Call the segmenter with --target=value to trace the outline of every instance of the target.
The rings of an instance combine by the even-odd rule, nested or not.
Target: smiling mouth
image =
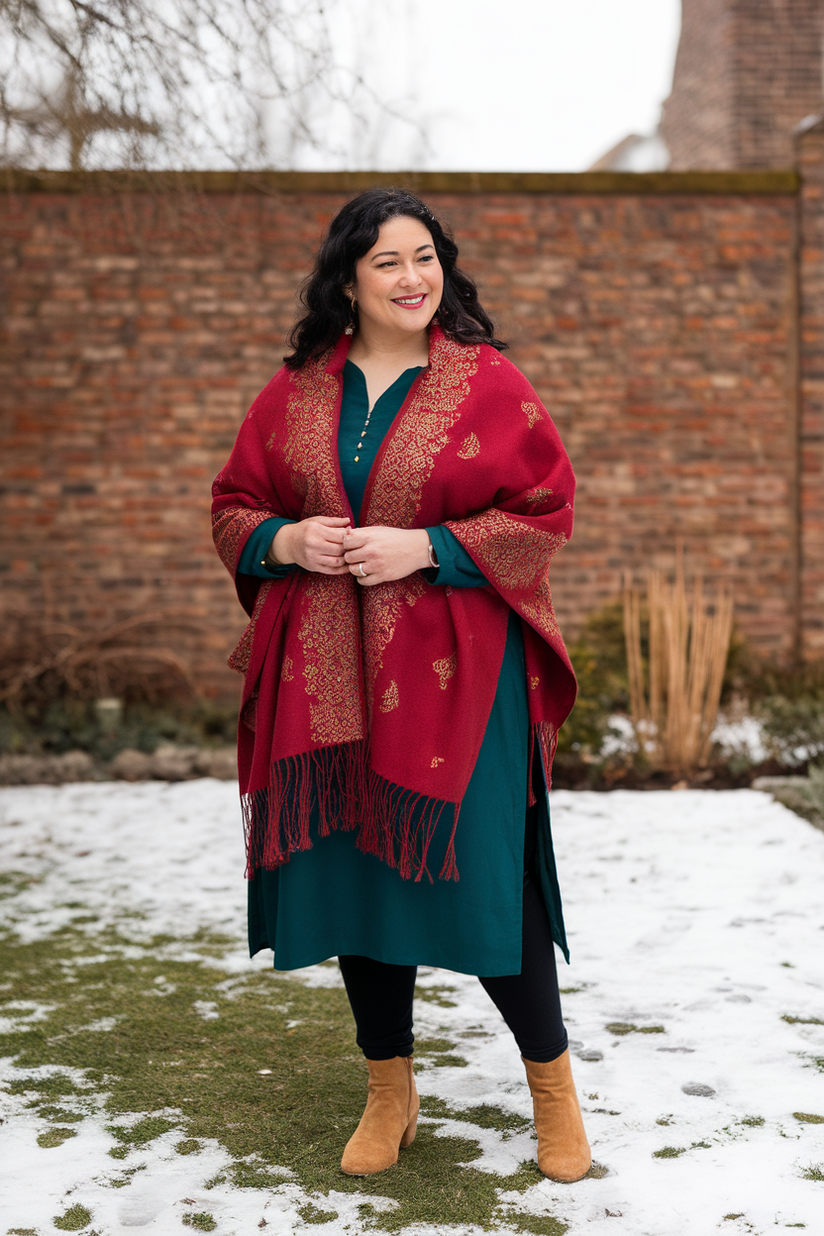
[[[398,298],[393,300],[393,303],[406,308],[415,308],[420,306],[425,299],[425,292],[412,297]]]

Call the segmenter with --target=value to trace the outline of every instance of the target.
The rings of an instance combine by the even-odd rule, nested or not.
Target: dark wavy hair
[[[352,306],[345,290],[354,282],[356,264],[377,242],[380,225],[395,217],[408,217],[420,221],[430,233],[444,276],[442,300],[435,315],[445,335],[459,342],[469,344],[487,343],[501,352],[509,345],[495,338],[493,322],[481,305],[474,281],[456,265],[458,249],[452,237],[424,203],[412,193],[397,187],[367,189],[345,204],[332,220],[317,255],[314,268],[301,289],[300,299],[305,311],[293,327],[287,342],[294,352],[283,359],[289,369],[296,369],[323,354],[336,343],[352,317]]]

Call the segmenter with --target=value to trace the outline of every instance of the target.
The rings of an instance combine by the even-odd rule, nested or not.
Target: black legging
[[[516,1040],[522,1056],[532,1061],[547,1062],[558,1058],[567,1049],[568,1039],[562,1018],[553,943],[547,912],[531,871],[524,872],[522,944],[522,965],[520,974],[496,977],[480,977],[480,981],[500,1012]],[[411,1055],[413,1050],[413,1000],[417,966],[384,963],[358,955],[345,955],[338,959],[357,1028],[357,1042],[367,1059],[378,1060]]]

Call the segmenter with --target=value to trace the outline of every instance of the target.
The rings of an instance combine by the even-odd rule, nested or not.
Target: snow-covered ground
[[[824,1125],[797,1120],[793,1113],[824,1114],[824,1005],[824,834],[757,791],[573,793],[553,793],[553,825],[572,952],[572,967],[560,966],[566,1018],[576,1057],[574,1068],[595,1159],[607,1174],[566,1187],[546,1181],[516,1199],[519,1210],[549,1211],[569,1223],[572,1236],[706,1236],[717,1231],[729,1236],[804,1227],[815,1236],[824,1234],[824,1181],[803,1177],[812,1166],[824,1171]],[[140,940],[158,932],[188,934],[196,923],[238,939],[224,963],[240,971],[272,964],[266,956],[248,962],[244,950],[242,855],[236,784],[205,780],[175,784],[87,784],[0,790],[0,870],[29,872],[40,880],[0,903],[0,915],[27,940],[55,933],[76,913],[65,901],[81,902],[101,917]],[[140,1180],[122,1192],[94,1183],[111,1165],[103,1119],[84,1121],[78,1137],[46,1153],[36,1145],[36,1120],[7,1094],[0,1131],[0,1232],[32,1223],[32,1197],[45,1232],[70,1191],[93,1209],[98,1236],[114,1236],[137,1227],[154,1234],[180,1230],[180,1199],[205,1200],[202,1183],[225,1163],[227,1155],[217,1143],[200,1155],[176,1156],[160,1137],[146,1150]],[[428,970],[421,981],[455,988],[455,1009],[422,1003],[416,1028],[421,1035],[481,1023],[495,1034],[459,1040],[468,1068],[429,1068],[420,1075],[420,1088],[457,1108],[489,1103],[528,1115],[529,1098],[516,1048],[476,979]],[[251,1233],[264,1207],[269,1231],[280,1233],[301,1229],[299,1187],[289,1182],[268,1194],[222,1186],[207,1195],[221,1233]],[[477,1131],[484,1155],[473,1166],[506,1174],[535,1152],[528,1133],[503,1139],[493,1130]],[[340,1217],[317,1231],[359,1233],[357,1193],[331,1197]],[[336,970],[321,966],[297,975],[303,982],[336,983]],[[664,1026],[664,1033],[614,1033],[608,1025]],[[685,1151],[676,1157],[654,1157],[665,1146]]]

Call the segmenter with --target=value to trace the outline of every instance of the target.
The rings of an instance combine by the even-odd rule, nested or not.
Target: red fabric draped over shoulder
[[[551,604],[549,560],[571,535],[574,475],[556,429],[529,382],[490,345],[463,346],[432,325],[429,364],[416,379],[375,460],[364,495],[362,524],[412,528],[445,524],[490,580],[488,587],[457,589],[429,586],[418,572],[402,580],[361,589],[351,575],[329,576],[295,569],[284,579],[264,581],[236,574],[240,554],[251,531],[272,514],[298,520],[314,515],[350,515],[336,454],[346,336],[328,356],[297,371],[282,369],[255,400],[239,432],[231,457],[214,483],[213,524],[217,551],[232,574],[250,622],[229,663],[245,674],[239,733],[239,764],[250,870],[280,865],[293,851],[310,847],[310,820],[316,814],[320,836],[338,828],[357,830],[357,844],[416,880],[427,874],[427,850],[443,816],[451,832],[440,877],[458,878],[453,845],[459,808],[478,755],[495,694],[511,608],[523,618],[531,729],[549,771],[558,731],[575,701],[575,680]]]

